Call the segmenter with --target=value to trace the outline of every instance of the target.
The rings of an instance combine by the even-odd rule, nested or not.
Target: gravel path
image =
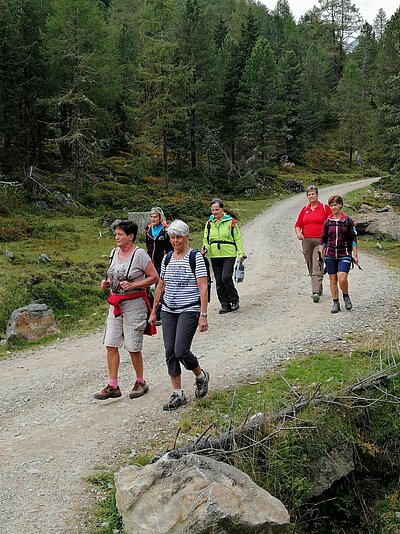
[[[135,448],[152,439],[159,440],[161,449],[170,446],[177,414],[163,412],[161,406],[170,395],[169,382],[165,368],[161,335],[145,339],[144,355],[147,381],[150,385],[150,393],[139,399],[131,400],[126,396],[132,384],[131,366],[126,353],[122,357],[120,380],[123,398],[105,403],[93,401],[93,393],[105,385],[106,373],[102,334],[98,333],[82,338],[70,338],[40,349],[27,351],[0,363],[0,463],[0,513],[2,534],[68,534],[78,532],[77,519],[90,500],[82,478],[91,473],[94,467],[117,457],[121,447]],[[305,202],[305,195],[301,194],[279,203],[242,229],[247,257],[245,281],[240,285],[241,307],[239,314],[217,315],[217,298],[213,295],[209,316],[210,330],[204,334],[195,334],[194,353],[201,357],[201,364],[211,373],[210,390],[236,383],[238,377],[256,374],[289,358],[291,354],[306,350],[310,341],[318,339],[321,344],[338,339],[345,333],[365,331],[378,332],[384,328],[389,302],[398,305],[400,295],[397,275],[387,270],[373,258],[360,253],[360,261],[364,270],[353,269],[350,276],[350,292],[354,305],[353,311],[331,315],[328,283],[325,279],[325,294],[318,305],[311,302],[310,284],[301,250],[301,244],[295,239],[293,225],[298,212]],[[368,180],[322,189],[319,197],[324,201],[333,193],[343,194],[374,181]],[[183,380],[193,403],[193,381],[187,372]]]

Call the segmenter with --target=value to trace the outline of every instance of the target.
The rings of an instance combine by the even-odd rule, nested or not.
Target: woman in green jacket
[[[219,312],[221,314],[227,313],[231,311],[235,312],[239,310],[239,296],[233,281],[233,272],[235,263],[237,256],[243,263],[245,256],[240,231],[235,219],[230,215],[224,212],[224,204],[222,200],[218,198],[214,198],[211,202],[211,215],[205,226],[202,253],[207,254],[211,261],[216,284],[217,295],[221,305]]]

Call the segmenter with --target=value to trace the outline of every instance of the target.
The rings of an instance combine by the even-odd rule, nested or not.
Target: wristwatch
[[[208,316],[207,312],[202,312],[199,314],[203,317],[207,317]]]

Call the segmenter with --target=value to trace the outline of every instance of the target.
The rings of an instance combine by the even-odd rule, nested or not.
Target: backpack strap
[[[128,279],[129,272],[131,268],[135,254],[138,249],[138,247],[136,247],[132,255],[129,263],[128,268],[126,272],[126,279]],[[111,252],[109,259],[109,267],[110,267],[114,257],[117,249],[115,247]]]
[[[128,279],[129,272],[131,268],[133,261],[135,255],[137,250],[138,250],[138,247],[136,247],[131,257],[131,259],[129,263],[128,268],[126,272],[126,279]]]
[[[169,251],[165,256],[165,269],[166,269],[171,259],[173,252],[174,251]]]
[[[116,250],[116,248],[112,249],[112,250],[109,257],[109,266],[110,266],[113,260]]]
[[[230,230],[233,241],[233,243],[229,241],[223,240],[214,240],[210,241],[210,236],[211,222],[210,218],[207,222],[207,242],[209,245],[212,244],[227,244],[234,245],[237,250],[237,247],[234,235],[234,229],[237,223],[237,221],[233,218],[231,219]]]
[[[189,263],[194,276],[196,277],[195,273],[196,267],[196,255],[199,251],[199,250],[195,248],[190,251],[189,258]]]

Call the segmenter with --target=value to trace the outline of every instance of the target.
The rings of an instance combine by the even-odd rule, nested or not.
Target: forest
[[[400,9],[388,21],[384,10],[378,9],[373,26],[364,21],[357,7],[348,0],[321,0],[296,23],[286,0],[279,0],[272,12],[256,0],[37,0],[2,0],[0,21],[0,181],[3,187],[22,184],[29,195],[47,188],[67,193],[83,206],[92,207],[103,204],[122,208],[117,199],[129,188],[139,208],[148,209],[148,197],[168,188],[201,194],[215,190],[225,194],[250,195],[272,182],[276,166],[286,163],[303,166],[308,148],[324,145],[345,152],[349,167],[356,161],[389,172],[395,185],[400,171],[399,119],[400,63]],[[8,215],[4,205],[0,215]]]

